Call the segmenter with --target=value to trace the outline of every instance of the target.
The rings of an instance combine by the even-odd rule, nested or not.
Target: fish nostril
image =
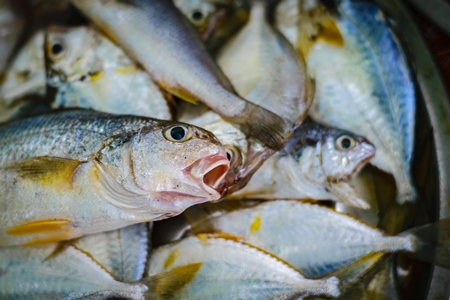
[[[218,184],[219,184],[226,174],[229,168],[229,164],[222,164],[215,167],[206,173],[203,177],[203,182],[207,185],[212,188],[216,188]]]

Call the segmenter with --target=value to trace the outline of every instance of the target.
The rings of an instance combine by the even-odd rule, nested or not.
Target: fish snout
[[[369,160],[374,157],[376,152],[376,148],[370,141],[365,138],[361,137],[360,140],[361,138],[360,142],[362,150],[362,154],[366,160]]]
[[[206,191],[211,194],[216,194],[219,192],[217,190],[220,184],[225,177],[228,172],[230,166],[230,162],[227,158],[226,152],[224,150],[223,152],[202,158],[196,161],[191,165],[185,169],[185,172],[189,173],[191,178],[199,184]]]

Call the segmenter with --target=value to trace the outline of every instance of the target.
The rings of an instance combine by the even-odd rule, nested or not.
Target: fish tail
[[[286,142],[294,132],[294,124],[290,124],[278,115],[270,111],[258,106],[256,106],[246,115],[243,123],[237,125],[242,132],[247,136],[256,140],[265,146],[273,150],[277,151],[281,150]]]
[[[400,234],[402,236],[408,236],[412,238],[411,252],[406,253],[408,256],[434,264],[438,265],[445,268],[450,269],[450,218],[446,218],[433,223],[411,229]]]

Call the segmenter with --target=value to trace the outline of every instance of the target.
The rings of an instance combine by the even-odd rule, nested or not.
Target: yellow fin
[[[197,97],[185,89],[180,87],[181,88],[178,88],[164,82],[159,82],[158,80],[157,84],[164,90],[165,90],[179,98],[189,103],[197,105],[198,103]]]
[[[71,221],[66,219],[43,219],[45,220],[34,221],[30,222],[20,225],[12,227],[7,230],[7,234],[12,235],[27,235],[44,233],[55,232],[66,230],[68,225],[70,225]]]
[[[339,29],[334,21],[330,19],[326,19],[321,23],[319,37],[318,35],[318,39],[322,40],[330,44],[338,47],[343,46],[344,42],[344,41],[343,37]]]
[[[176,250],[172,252],[167,258],[164,264],[164,268],[168,268],[169,267],[174,263],[176,259],[179,255],[179,251],[177,250]]]
[[[70,235],[71,231],[72,230],[66,230],[58,233],[45,238],[39,238],[22,244],[22,246],[34,246],[52,243],[59,242],[71,239],[74,238]]]
[[[136,66],[130,65],[132,66],[127,66],[120,68],[115,69],[114,72],[114,73],[118,74],[123,75],[129,74],[137,71],[137,70]]]
[[[76,169],[82,162],[75,160],[63,158],[46,156],[41,157],[27,158],[6,167],[7,170],[15,170],[21,177],[39,182],[44,185],[51,185],[63,189],[72,188],[73,179],[73,175]]]
[[[176,293],[192,281],[195,277],[202,266],[202,263],[195,263],[175,268],[172,270],[162,274],[154,276],[144,279],[144,283],[148,284],[149,290],[145,294],[145,299],[170,299],[174,297]]]
[[[208,242],[206,241],[210,238],[220,238],[237,242],[241,242],[243,240],[242,237],[236,235],[220,232],[222,233],[204,234],[197,234],[196,236],[203,242]]]
[[[255,232],[259,231],[259,230],[261,226],[261,217],[262,216],[258,215],[254,218],[256,219],[251,223],[250,229],[251,233],[255,233]]]
[[[91,82],[94,82],[101,78],[103,76],[103,72],[97,72],[93,73],[90,73],[89,75]]]

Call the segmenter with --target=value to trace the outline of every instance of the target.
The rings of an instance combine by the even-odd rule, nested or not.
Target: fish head
[[[94,73],[99,68],[94,49],[98,42],[95,31],[86,26],[68,28],[57,26],[52,26],[47,29],[45,41],[45,53],[47,60],[49,83],[53,85],[62,82],[77,80],[83,81],[88,72]]]
[[[120,188],[114,187],[114,189],[123,191],[115,194],[127,195],[123,202],[130,202],[136,206],[135,202],[141,202],[137,208],[143,211],[150,210],[166,217],[177,215],[192,205],[218,199],[222,196],[219,187],[229,168],[229,162],[225,149],[213,134],[196,126],[168,121],[158,121],[157,125],[153,125],[142,128],[131,134],[119,135],[108,140],[98,156],[100,162],[105,172],[114,179],[115,185],[120,184]]]
[[[328,181],[333,182],[347,181],[366,165],[375,154],[375,146],[362,136],[358,136],[352,133],[345,131],[330,128],[327,134],[324,135],[322,143],[322,165]]]

